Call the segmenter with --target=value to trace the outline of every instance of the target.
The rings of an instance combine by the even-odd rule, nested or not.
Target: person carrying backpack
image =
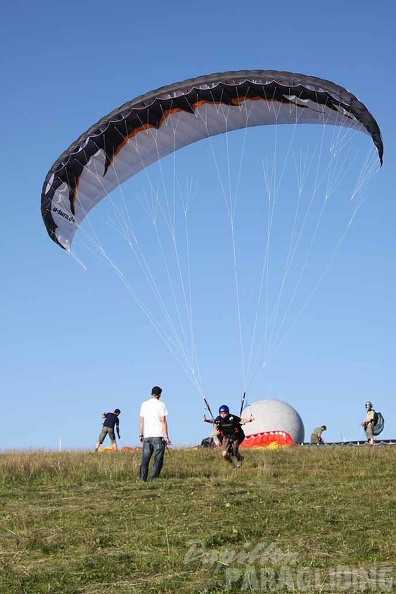
[[[230,413],[228,405],[222,405],[219,409],[219,415],[214,419],[207,419],[205,415],[202,420],[216,425],[219,433],[222,437],[221,450],[223,459],[226,461],[230,468],[234,468],[235,466],[232,459],[234,455],[237,460],[236,466],[240,467],[244,459],[244,458],[239,451],[239,447],[245,436],[241,425],[251,422],[254,418],[246,419]]]
[[[374,443],[374,434],[373,430],[376,423],[376,413],[371,402],[367,401],[365,404],[366,412],[366,417],[364,421],[363,420],[361,424],[363,427],[367,438],[367,442],[371,445],[375,444]]]

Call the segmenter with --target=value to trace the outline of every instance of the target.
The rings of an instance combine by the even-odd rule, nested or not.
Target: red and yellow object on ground
[[[244,440],[240,446],[240,448],[273,448],[283,446],[293,446],[294,442],[288,433],[284,431],[267,431],[269,432],[264,432],[250,435],[246,436]]]
[[[125,446],[116,450],[113,449],[112,446],[109,446],[105,447],[99,448],[98,452],[102,453],[104,452],[108,452],[113,453],[131,451],[141,450],[141,447],[131,447]]]

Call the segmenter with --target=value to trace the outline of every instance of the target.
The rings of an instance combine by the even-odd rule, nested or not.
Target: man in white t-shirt
[[[165,403],[160,401],[162,390],[159,386],[153,386],[151,394],[151,398],[143,402],[140,409],[139,430],[139,439],[143,443],[142,454],[142,459],[140,469],[140,478],[144,481],[153,479],[159,477],[163,466],[165,447],[171,443],[168,435],[167,418],[168,412]],[[148,469],[151,458],[154,453],[154,463],[150,474],[148,477]]]

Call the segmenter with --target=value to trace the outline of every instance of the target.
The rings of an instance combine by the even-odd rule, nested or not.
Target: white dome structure
[[[303,443],[305,434],[303,422],[300,416],[294,408],[285,402],[275,399],[264,399],[253,403],[244,409],[242,415],[245,418],[254,417],[254,421],[244,426],[244,430],[246,437],[273,432],[286,432],[295,444]]]

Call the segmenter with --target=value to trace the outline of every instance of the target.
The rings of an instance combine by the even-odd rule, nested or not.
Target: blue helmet
[[[226,405],[221,405],[219,408],[219,413],[224,412],[228,414],[229,412],[229,407]]]

